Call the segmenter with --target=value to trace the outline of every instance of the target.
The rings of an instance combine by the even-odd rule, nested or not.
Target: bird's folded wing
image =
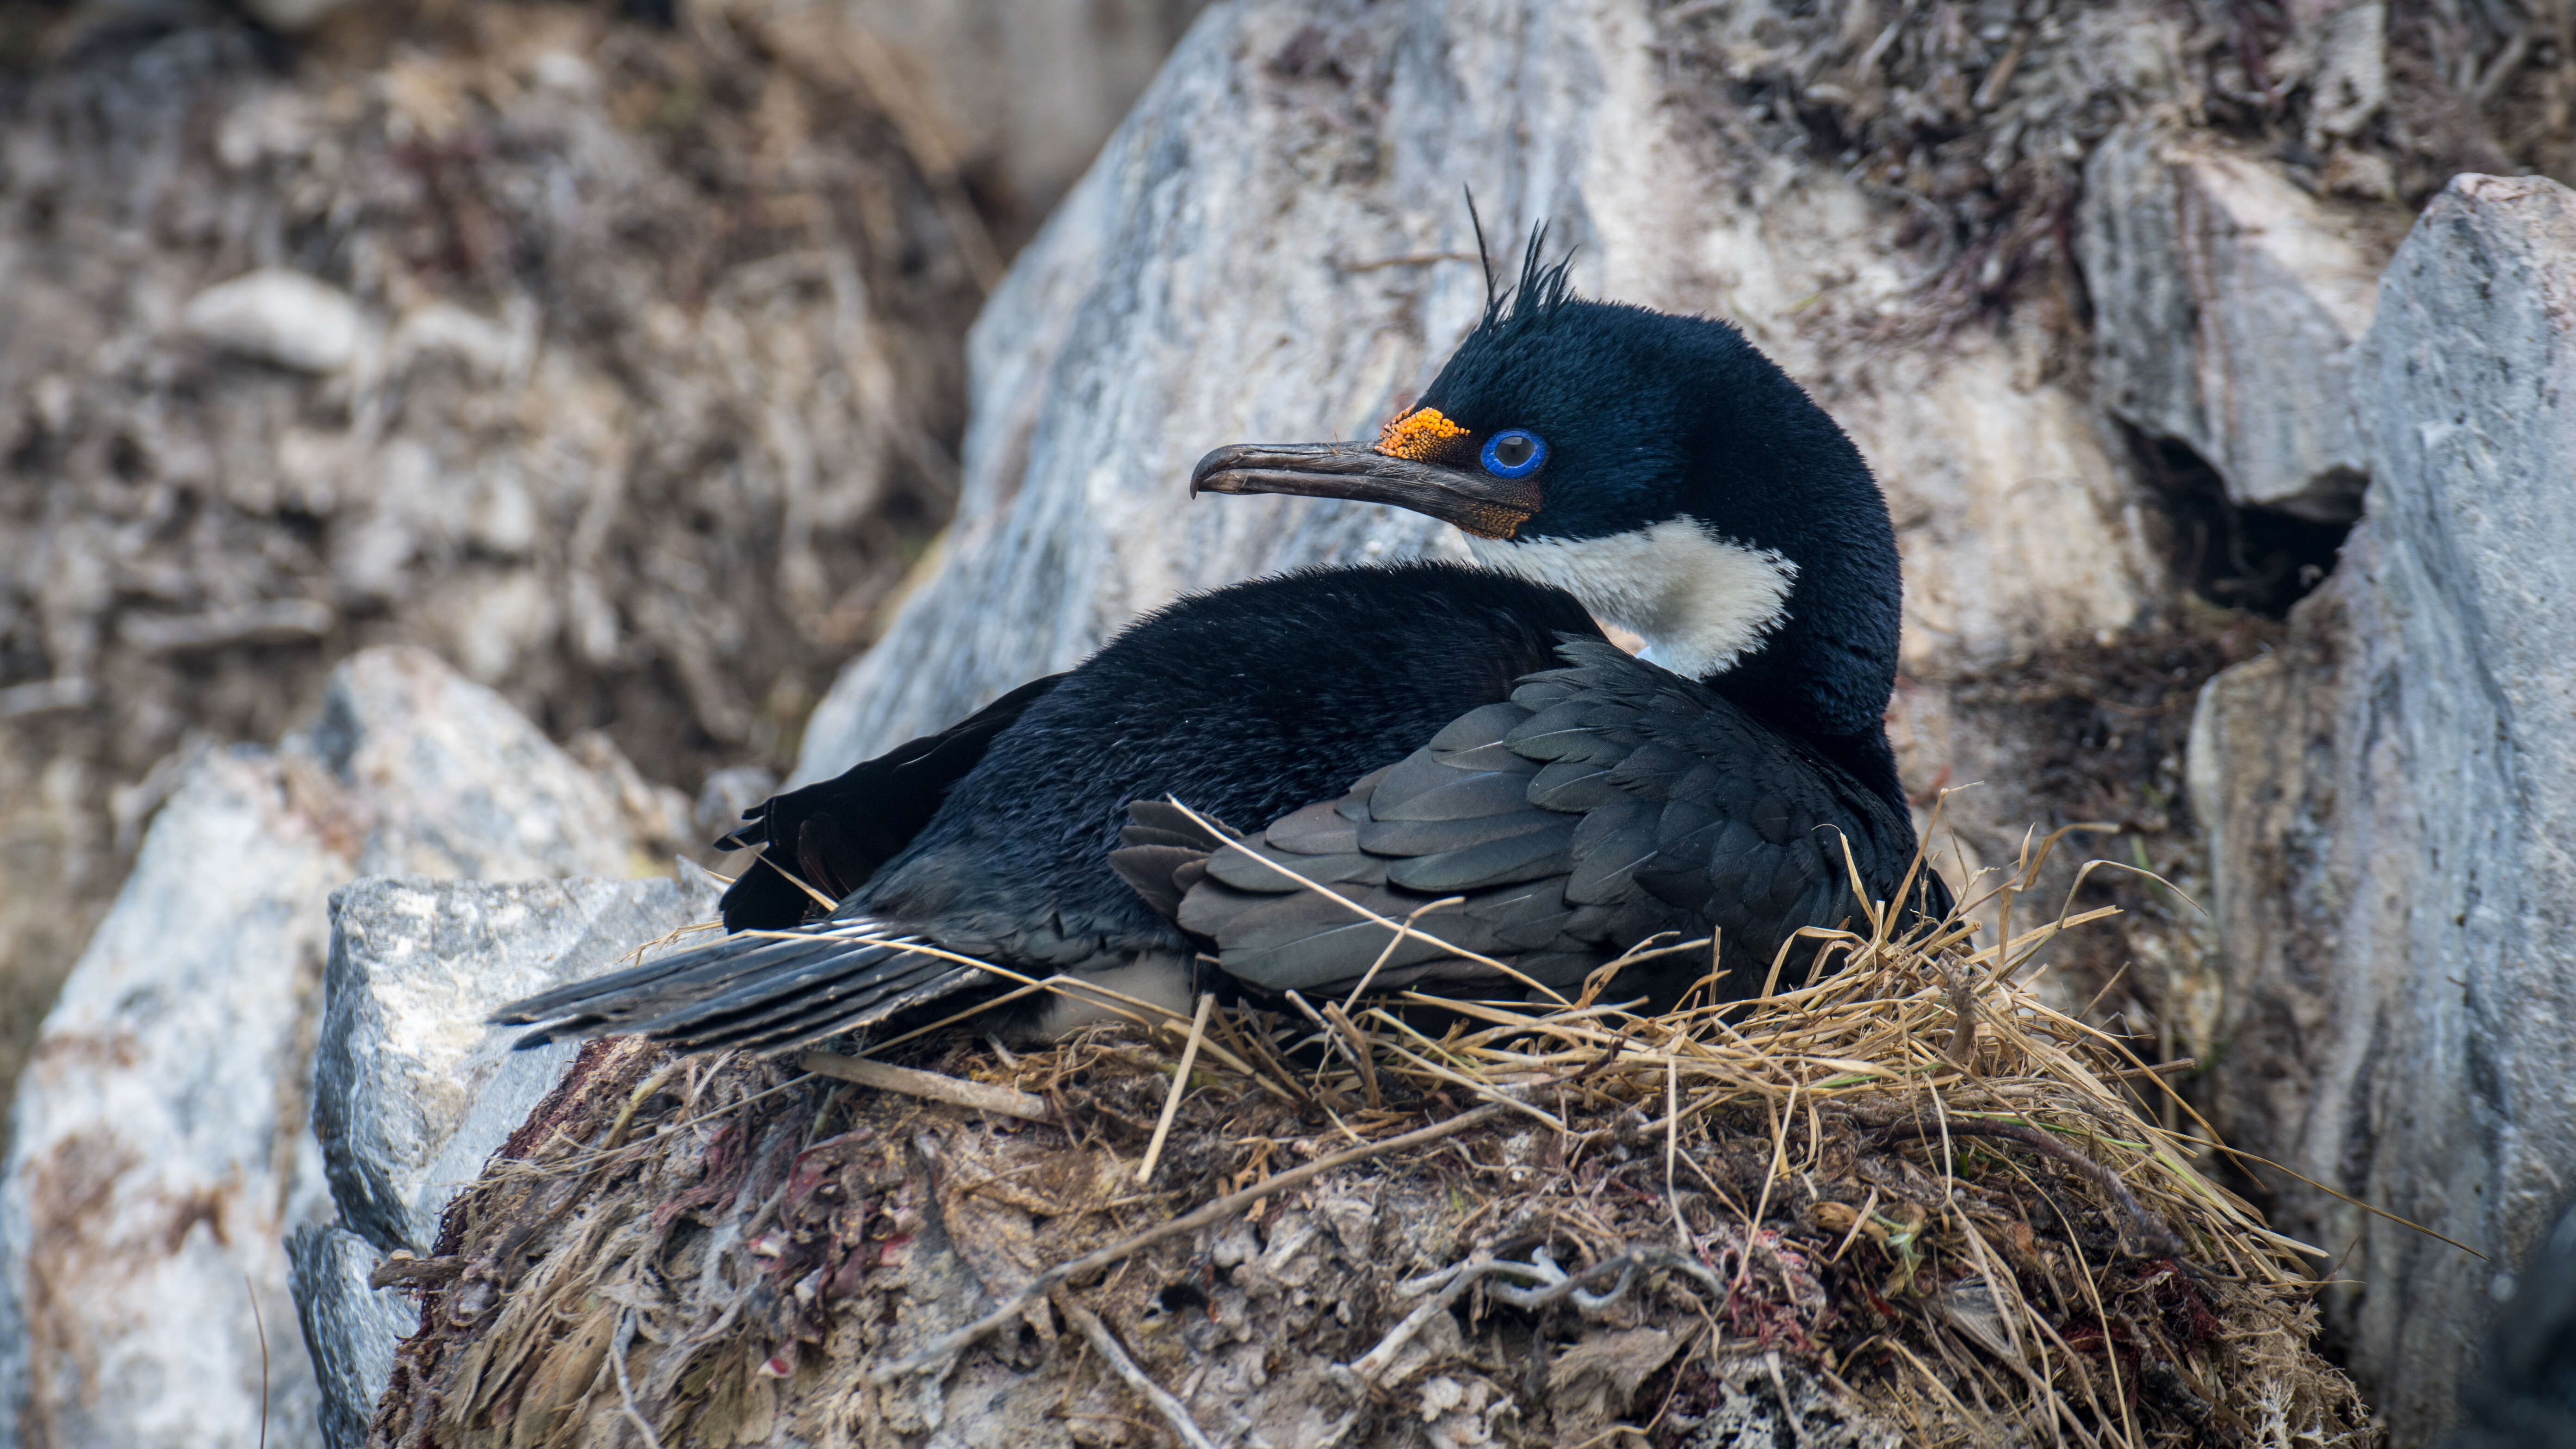
[[[1185,881],[1164,869],[1180,925],[1215,944],[1225,971],[1265,989],[1331,990],[1377,970],[1376,983],[1502,977],[1460,953],[1505,959],[1521,973],[1561,989],[1656,932],[1723,933],[1738,992],[1756,989],[1775,952],[1800,926],[1832,926],[1861,916],[1844,852],[1846,831],[1865,880],[1901,873],[1903,844],[1888,827],[1889,808],[1844,776],[1702,687],[1595,641],[1568,641],[1565,667],[1525,677],[1510,700],[1470,711],[1404,760],[1360,780],[1341,800],[1306,806],[1243,842],[1201,841],[1203,878]],[[1193,842],[1163,839],[1162,851],[1179,860]]]

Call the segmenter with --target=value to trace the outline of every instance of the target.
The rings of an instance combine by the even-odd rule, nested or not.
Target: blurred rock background
[[[261,1029],[279,1136],[169,1179],[89,1164],[134,1203],[241,1190],[232,1162],[268,1158],[246,1240],[210,1257],[186,1217],[151,1274],[100,1236],[118,1302],[249,1270],[281,1326],[277,1231],[328,1209],[302,1142],[325,878],[358,868],[476,874],[432,770],[385,762],[315,792],[303,760],[398,759],[457,720],[405,721],[402,700],[482,698],[442,683],[376,691],[359,731],[325,700],[334,667],[487,683],[555,743],[523,752],[613,821],[514,872],[654,873],[783,775],[818,775],[1080,656],[1137,609],[1265,566],[1443,548],[1418,521],[1255,500],[1180,514],[1168,488],[1201,446],[1272,428],[1363,430],[1421,380],[1478,301],[1455,188],[1473,182],[1506,229],[1553,217],[1589,289],[1737,318],[1852,428],[1888,486],[1908,567],[1907,673],[1890,719],[1912,787],[1983,783],[1949,803],[1948,869],[2008,863],[2027,834],[2091,821],[2015,909],[2054,915],[2087,855],[2152,869],[2210,901],[2210,811],[2251,816],[2288,786],[2330,830],[2334,791],[2258,758],[2288,700],[2353,692],[2284,617],[2330,573],[2388,446],[2351,407],[2387,264],[2425,204],[2459,171],[2576,177],[2576,0],[1588,0],[1224,5],[1041,239],[1038,230],[1191,22],[1186,3],[825,0],[0,3],[0,929],[0,1084],[11,1081],[73,957],[92,953],[43,1090],[48,1149],[87,1142],[81,1042],[140,1039],[122,973],[147,973],[187,862],[136,875],[133,924],[91,936],[165,801],[232,789],[238,839],[305,837]],[[2130,913],[2054,951],[2067,1008],[2230,1076],[2194,1089],[2232,1134],[2332,1176],[2352,1141],[2278,1120],[2277,1101],[2377,1133],[2390,1090],[2319,1072],[2321,1057],[2446,1060],[2445,1017],[2355,994],[2303,1015],[2277,968],[2324,958],[2363,871],[2326,878],[2295,832],[2259,876],[2279,915],[2228,937],[2163,889],[2097,873],[2075,897]],[[2368,1383],[2410,1373],[2403,1424],[2437,1423],[2464,1338],[2448,1316],[2401,1345],[2387,1293],[2356,1308],[2348,1292],[2328,1321]],[[188,1354],[81,1309],[85,1278],[50,1300],[63,1374],[179,1373]],[[262,1388],[248,1338],[229,1329],[224,1438],[270,1407],[309,1418],[312,1378]],[[2208,732],[2228,758],[2184,758],[2195,699],[2222,667],[2277,658]],[[2283,1179],[2246,1178],[2302,1231],[2353,1230]],[[2541,1215],[2528,1204],[2461,1230],[2505,1253]],[[2475,1119],[2506,1139],[2553,1104],[2534,1095]],[[115,1066],[139,1093],[176,1077],[147,1055]],[[198,949],[162,985],[219,978],[224,962]],[[57,1415],[62,1442],[119,1441]],[[2386,968],[2443,979],[2437,951]]]
[[[417,642],[503,694],[579,757],[645,791],[680,790],[659,848],[682,848],[732,811],[793,760],[805,711],[860,648],[952,508],[962,414],[961,337],[988,287],[1133,99],[1197,5],[1179,0],[1087,0],[1083,5],[355,3],[0,5],[0,691],[0,1109],[56,986],[124,877],[143,829],[195,751],[274,739],[314,707],[330,665],[370,643]]]

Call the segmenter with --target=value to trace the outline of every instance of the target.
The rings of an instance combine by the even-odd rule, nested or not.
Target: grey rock
[[[431,1254],[445,1210],[555,1086],[578,1048],[572,1043],[514,1052],[515,1031],[487,1026],[483,1019],[501,1003],[613,967],[645,946],[711,914],[716,894],[710,882],[577,880],[487,883],[408,877],[360,879],[331,895],[331,939],[314,1081],[314,1124],[339,1221],[298,1227],[290,1242],[296,1306],[316,1363],[324,1434],[335,1449],[358,1444],[391,1372],[394,1341],[417,1328],[417,1310],[397,1292],[368,1288],[368,1272],[392,1250]]]
[[[2365,441],[2350,404],[2353,352],[2371,323],[2384,248],[2350,208],[2321,203],[2291,183],[2276,165],[2197,134],[2185,136],[2140,120],[2107,136],[2087,161],[2077,247],[2095,309],[2095,373],[2101,396],[2112,412],[2153,436],[2185,442],[2221,475],[2231,501],[2330,522],[2355,517],[2366,472]]]
[[[485,1025],[485,1016],[502,1003],[621,965],[644,945],[712,914],[717,893],[706,882],[578,880],[490,883],[404,878],[364,878],[334,893],[320,1041],[314,1071],[314,1123],[341,1224],[385,1251],[430,1252],[446,1205],[555,1084],[577,1050],[572,1042],[513,1052],[515,1032]]]
[[[319,766],[334,785],[358,874],[501,879],[579,875],[616,877],[658,872],[658,866],[637,857],[634,815],[611,781],[560,750],[500,695],[461,676],[425,649],[369,650],[336,669],[316,719],[285,742],[280,755]]]
[[[370,1289],[369,1276],[382,1255],[374,1245],[337,1225],[307,1224],[297,1227],[287,1242],[298,1323],[311,1356],[319,1391],[319,1430],[328,1449],[355,1449],[363,1443],[375,1401],[390,1378],[398,1342],[418,1329],[418,1309],[398,1288]]]
[[[1545,220],[1585,291],[1658,307],[1731,316],[1833,409],[1887,483],[1908,568],[1908,662],[1992,659],[2125,626],[2162,593],[2163,572],[2144,542],[2140,492],[2078,398],[2015,360],[2039,346],[2027,320],[1871,365],[1864,321],[1907,295],[1904,258],[1870,201],[1831,164],[1761,150],[1744,129],[1707,124],[1706,96],[1678,97],[1656,54],[1658,16],[1643,0],[1361,3],[1256,0],[1209,10],[990,301],[970,340],[971,409],[960,504],[938,572],[913,593],[881,642],[843,674],[807,726],[797,779],[812,780],[909,736],[940,728],[1031,676],[1077,663],[1126,621],[1181,594],[1300,564],[1464,552],[1448,528],[1378,507],[1277,498],[1187,499],[1187,472],[1204,450],[1226,442],[1364,436],[1421,386],[1482,308],[1483,287],[1459,187],[1472,184],[1499,251]]]
[[[2343,1259],[2323,1305],[2398,1443],[2427,1442],[2449,1414],[2488,1308],[2490,1278],[2544,1232],[2576,1169],[2576,811],[2576,431],[2576,193],[2542,179],[2463,176],[2436,198],[2390,265],[2355,383],[2372,472],[2365,513],[2334,576],[2295,611],[2288,644],[2211,682],[2194,722],[2192,782],[2196,813],[2210,826],[2219,936],[2230,980],[2226,1033],[2235,1043],[2214,1081],[2221,1130],[2249,1150],[2486,1254],[2488,1262],[2294,1181],[2279,1181],[2282,1227]]]
[[[1079,177],[1205,0],[1094,0],[1082,5],[1025,5],[1003,0],[857,0],[846,8],[855,25],[900,55],[919,85],[946,147],[959,161],[986,166],[1008,188],[1009,199],[1034,218],[1052,206]]]
[[[0,1444],[252,1446],[264,1407],[278,1445],[312,1444],[315,1382],[286,1326],[294,1321],[281,1238],[290,1226],[328,1213],[297,1084],[310,1049],[308,1001],[318,985],[327,925],[318,907],[347,869],[312,821],[293,807],[282,762],[250,750],[209,754],[175,791],[144,841],[132,876],[50,1011],[15,1102],[12,1146],[0,1187]],[[258,1340],[261,1323],[275,1325],[265,1397]]]
[[[357,359],[367,328],[355,300],[336,287],[290,268],[262,268],[205,289],[188,301],[181,318],[198,338],[234,354],[295,371],[324,374],[338,371]]]
[[[312,29],[331,13],[348,5],[352,0],[244,0],[244,8],[269,27],[286,34],[293,34]]]
[[[318,1443],[315,1370],[293,1332],[286,1238],[333,1218],[321,1147],[309,1124],[332,891],[358,873],[509,876],[628,875],[648,866],[620,791],[566,755],[501,700],[417,649],[384,649],[354,655],[333,674],[319,718],[274,749],[207,750],[185,766],[139,848],[136,866],[47,1017],[14,1102],[9,1154],[0,1166],[0,1446],[254,1446],[294,1446]]]

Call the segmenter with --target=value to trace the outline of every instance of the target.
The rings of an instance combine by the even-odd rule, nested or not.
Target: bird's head
[[[1458,525],[1481,564],[1565,588],[1597,616],[1643,636],[1650,658],[1806,735],[1883,738],[1881,719],[1893,684],[1900,610],[1899,568],[1887,506],[1857,448],[1797,384],[1725,322],[1572,297],[1561,264],[1541,265],[1534,242],[1516,290],[1494,301],[1415,406],[1390,419],[1374,442],[1231,446],[1210,452],[1195,468],[1192,490],[1338,497],[1396,504]]]

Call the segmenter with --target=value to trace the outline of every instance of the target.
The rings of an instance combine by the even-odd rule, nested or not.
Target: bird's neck
[[[1598,618],[1636,634],[1646,643],[1641,657],[1709,686],[1759,719],[1807,741],[1903,809],[1882,718],[1893,686],[1897,621],[1892,540],[1879,559],[1866,546],[1821,539],[1799,559],[1731,540],[1701,521],[1685,516],[1639,530],[1588,539],[1467,540],[1483,565],[1565,589]]]
[[[1899,779],[1894,754],[1883,719],[1874,719],[1859,728],[1840,732],[1820,729],[1794,711],[1782,711],[1783,692],[1751,681],[1724,676],[1705,682],[1730,702],[1786,735],[1799,739],[1850,774],[1902,816],[1909,811],[1909,803]]]
[[[1467,540],[1472,553],[1484,566],[1553,585],[1573,594],[1595,617],[1638,635],[1646,644],[1645,658],[1686,677],[1705,679],[1723,672],[1762,648],[1783,622],[1798,578],[1798,566],[1776,551],[1758,549],[1717,536],[1687,515],[1635,531],[1583,539]]]
[[[1857,548],[1842,551],[1810,550],[1782,618],[1759,647],[1701,681],[1745,710],[1818,749],[1903,813],[1907,808],[1884,723],[1895,680],[1900,608],[1892,546],[1883,560]]]

